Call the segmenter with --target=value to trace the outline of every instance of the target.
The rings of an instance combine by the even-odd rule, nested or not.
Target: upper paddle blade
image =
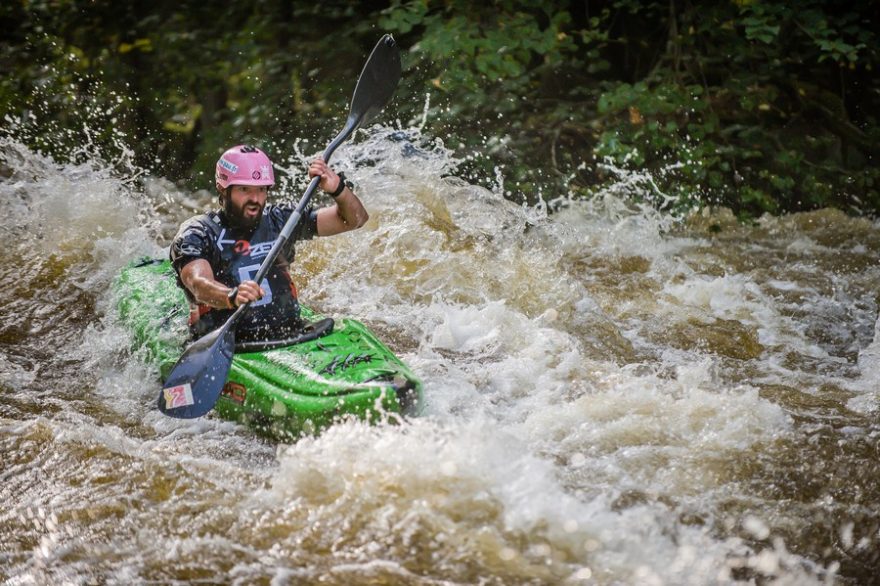
[[[213,408],[223,389],[231,364],[235,343],[235,329],[226,325],[199,339],[188,347],[166,380],[158,400],[158,408],[166,415],[178,418],[195,418],[204,415]]]
[[[359,77],[351,102],[349,120],[354,122],[355,126],[366,123],[377,115],[387,103],[393,94],[401,77],[401,64],[400,51],[397,43],[390,34],[385,34],[374,48]]]

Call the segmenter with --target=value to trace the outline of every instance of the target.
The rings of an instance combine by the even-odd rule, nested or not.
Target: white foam
[[[761,385],[771,379],[793,385],[851,382],[832,371],[809,371],[789,355],[823,366],[845,363],[790,305],[793,292],[838,312],[846,296],[823,298],[822,284],[803,277],[815,269],[811,255],[828,252],[807,235],[778,234],[781,249],[793,257],[789,272],[740,270],[712,254],[715,243],[700,236],[677,235],[673,218],[611,190],[590,201],[568,201],[558,213],[514,205],[500,196],[501,182],[489,190],[452,177],[458,161],[440,144],[415,133],[408,138],[422,153],[416,155],[386,129],[377,129],[342,147],[333,163],[353,180],[372,217],[366,228],[350,234],[299,244],[295,275],[304,302],[336,317],[350,315],[367,321],[425,379],[426,417],[401,425],[342,424],[276,452],[244,428],[212,419],[178,422],[155,412],[155,373],[126,352],[131,340],[114,323],[107,287],[121,266],[135,255],[160,253],[172,225],[206,201],[203,194],[182,194],[162,180],[148,180],[143,191],[88,166],[58,166],[45,161],[1,185],[10,214],[30,210],[26,228],[55,237],[60,246],[34,241],[38,254],[60,254],[73,265],[71,281],[94,296],[104,320],[83,329],[83,348],[64,351],[94,377],[94,395],[113,424],[76,416],[52,420],[61,442],[76,446],[93,440],[127,462],[186,471],[178,494],[161,502],[158,515],[138,537],[123,535],[108,548],[117,554],[137,549],[147,561],[127,559],[118,576],[139,578],[138,563],[164,563],[163,540],[179,556],[247,555],[232,572],[242,580],[309,580],[329,570],[338,577],[410,580],[413,555],[431,555],[432,578],[465,580],[462,566],[543,583],[592,580],[604,583],[733,583],[740,570],[755,570],[780,583],[808,583],[829,573],[788,551],[778,538],[777,503],[766,502],[736,463],[757,453],[771,460],[803,438],[785,403],[762,394]],[[757,332],[762,354],[739,362],[663,338],[670,324],[714,324],[723,319]],[[868,412],[877,404],[875,341],[861,352],[859,366],[865,386],[850,406]],[[235,534],[234,540],[210,536],[211,521],[177,521],[206,506]],[[743,518],[727,505],[744,500],[768,511]],[[299,154],[285,162],[292,177],[303,172]],[[10,370],[9,379],[31,384],[27,369]],[[204,530],[204,535],[178,538],[187,529]]]

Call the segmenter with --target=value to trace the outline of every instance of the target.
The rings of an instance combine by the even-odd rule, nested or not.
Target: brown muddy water
[[[590,202],[570,202],[555,214],[509,202],[497,193],[455,178],[456,159],[424,139],[421,150],[403,149],[379,129],[340,149],[335,164],[355,180],[372,220],[359,232],[301,244],[296,277],[304,301],[329,315],[358,317],[372,327],[425,379],[425,414],[400,425],[339,424],[320,436],[277,445],[213,417],[182,422],[156,412],[157,374],[140,360],[115,315],[112,282],[122,265],[143,254],[162,256],[177,222],[212,203],[207,193],[182,193],[161,178],[125,177],[98,160],[61,165],[5,138],[0,147],[0,229],[3,245],[0,347],[0,582],[6,584],[785,584],[871,584],[880,572],[880,223],[828,210],[760,220],[755,226],[739,226],[723,212],[700,213],[683,222],[609,192]],[[298,159],[280,167],[302,174]]]

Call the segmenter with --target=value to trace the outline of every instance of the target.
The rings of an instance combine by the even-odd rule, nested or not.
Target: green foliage
[[[781,1],[678,4],[618,0],[600,3],[496,1],[466,10],[463,2],[397,1],[383,12],[382,26],[413,38],[410,68],[432,83],[446,99],[438,104],[433,115],[446,133],[464,137],[473,150],[481,149],[482,135],[501,134],[507,139],[486,166],[505,160],[507,177],[521,188],[543,187],[549,194],[567,188],[589,195],[606,181],[598,161],[653,171],[658,188],[676,197],[679,208],[705,204],[728,205],[743,216],[829,205],[872,212],[880,209],[877,166],[871,164],[878,152],[877,108],[880,91],[875,75],[880,44],[872,26],[872,10],[861,5],[843,9],[824,0],[806,0],[795,6]],[[535,172],[533,162],[543,166],[546,173]],[[472,121],[485,121],[475,133]]]
[[[861,112],[862,129],[849,121],[844,72],[855,72],[853,84],[877,65],[877,53],[864,50],[878,39],[856,11],[830,16],[821,1],[802,2],[795,11],[785,3],[751,2],[735,12],[733,5],[718,4],[700,9],[699,15],[685,11],[677,16],[675,27],[689,32],[675,36],[672,55],[667,53],[650,74],[636,84],[617,83],[596,102],[606,131],[601,135],[594,152],[622,164],[629,148],[639,152],[638,163],[658,169],[673,161],[682,163],[668,189],[680,195],[685,208],[693,202],[717,203],[732,207],[743,216],[832,205],[848,209],[879,210],[880,192],[868,185],[878,173],[870,161],[878,152],[876,117]],[[847,187],[857,182],[865,190],[857,192]],[[839,94],[822,88],[840,86]]]
[[[548,169],[545,162],[554,158],[546,147],[547,139],[569,131],[560,128],[572,115],[572,111],[586,102],[580,83],[587,71],[597,71],[597,59],[588,64],[581,53],[580,31],[574,30],[572,13],[565,2],[550,3],[533,0],[506,0],[483,4],[460,1],[396,0],[384,11],[379,23],[382,28],[403,35],[403,43],[411,46],[407,70],[422,82],[417,91],[424,92],[429,88],[436,93],[430,115],[433,133],[456,136],[473,152],[487,156],[475,158],[473,176],[494,178],[493,168],[499,163],[505,164],[507,178],[524,197],[533,199],[538,190],[556,184],[561,176],[557,161]],[[559,154],[568,158],[569,151],[562,149]]]
[[[217,5],[203,2],[158,0],[149,4],[69,0],[62,2],[5,3],[0,10],[0,23],[15,36],[0,45],[0,66],[16,74],[0,79],[0,115],[34,120],[33,144],[61,159],[71,156],[84,141],[132,146],[139,164],[160,174],[188,182],[190,187],[210,187],[210,171],[218,153],[232,142],[255,142],[272,151],[291,152],[289,144],[298,138],[323,135],[344,113],[348,95],[337,90],[341,79],[350,86],[362,61],[363,48],[376,40],[366,24],[350,24],[329,43],[323,29],[360,19],[349,5],[305,7],[282,1]],[[87,137],[84,128],[101,132],[96,136]]]
[[[573,192],[588,197],[612,179],[605,164],[651,172],[655,188],[673,197],[679,209],[708,204],[729,206],[742,217],[827,206],[872,213],[880,210],[879,129],[880,84],[875,73],[880,58],[875,9],[865,3],[846,5],[824,0],[742,0],[710,2],[495,0],[484,4],[453,0],[397,0],[363,3],[328,2],[314,6],[282,0],[218,5],[201,2],[158,0],[150,4],[79,0],[35,0],[1,4],[0,24],[8,34],[0,43],[0,67],[13,74],[0,77],[0,117],[37,118],[28,139],[38,147],[75,157],[83,141],[133,147],[140,164],[195,187],[205,187],[217,152],[234,141],[254,141],[275,152],[291,153],[294,139],[324,137],[336,128],[365,53],[381,32],[394,32],[404,49],[405,74],[394,105],[402,121],[421,119],[426,96],[430,97],[429,131],[471,158],[464,171],[489,184],[501,165],[511,197],[532,200]],[[82,119],[87,115],[92,132],[85,138]]]

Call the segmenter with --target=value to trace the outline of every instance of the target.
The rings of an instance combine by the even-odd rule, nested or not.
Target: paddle
[[[248,311],[250,304],[240,306],[221,327],[197,340],[188,347],[170,373],[158,399],[158,408],[166,415],[179,418],[193,418],[202,416],[212,409],[221,394],[230,368],[235,346],[235,323]],[[375,117],[390,99],[400,79],[401,69],[399,48],[391,35],[386,34],[379,41],[370,55],[358,79],[350,105],[349,115],[343,128],[323,152],[323,159],[328,162],[334,151],[361,125]],[[312,178],[303,196],[261,265],[253,280],[260,283],[294,230],[320,181],[320,176]]]

